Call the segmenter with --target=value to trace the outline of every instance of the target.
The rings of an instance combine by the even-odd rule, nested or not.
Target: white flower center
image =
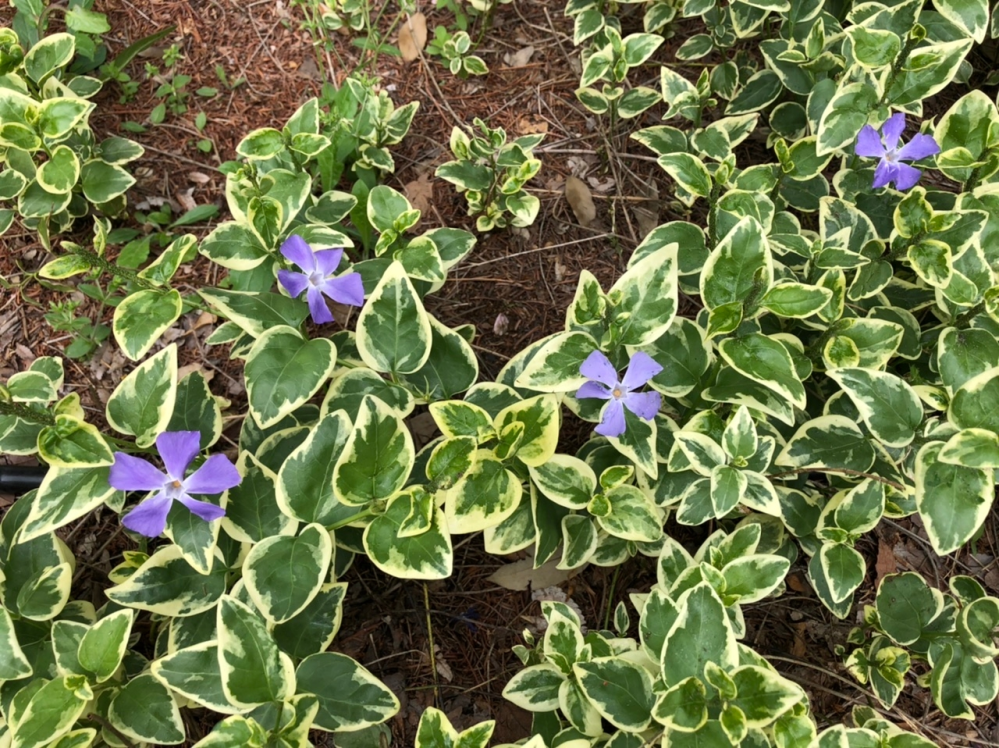
[[[612,396],[615,398],[620,399],[624,394],[622,389],[619,385],[619,387],[615,387],[612,391]]]
[[[168,497],[172,499],[177,499],[184,493],[182,481],[177,479],[169,478],[163,488],[163,493]]]
[[[310,285],[314,287],[318,287],[322,285],[325,280],[325,277],[323,273],[317,270],[312,272],[308,276],[308,281]]]
[[[890,149],[885,155],[885,160],[889,163],[893,164],[898,162],[899,158],[897,153],[895,149]]]

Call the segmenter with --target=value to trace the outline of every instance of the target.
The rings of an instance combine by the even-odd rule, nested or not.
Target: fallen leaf
[[[516,125],[516,130],[520,135],[535,134],[546,134],[549,130],[549,123],[539,115],[533,114],[529,114],[524,116],[520,117]]]
[[[487,579],[491,582],[508,590],[521,591],[528,589],[540,589],[559,585],[578,573],[580,569],[564,570],[557,568],[558,558],[551,559],[539,568],[535,569],[532,559],[529,558],[502,566]]]
[[[584,227],[589,225],[596,218],[596,210],[589,187],[581,180],[571,175],[566,181],[565,190],[566,199],[569,203],[578,222]]]
[[[176,200],[182,207],[185,212],[193,210],[197,207],[197,203],[193,198],[193,188],[179,191],[176,195]]]
[[[807,623],[798,623],[792,625],[794,632],[794,639],[792,645],[792,653],[795,657],[804,658],[807,653],[807,645],[805,639],[805,632],[807,628]]]
[[[414,208],[421,211],[421,213],[427,213],[433,200],[433,184],[430,180],[430,176],[428,172],[421,175],[420,177],[405,184],[403,188],[403,192]]]
[[[211,178],[207,175],[201,172],[197,171],[193,171],[188,174],[189,181],[202,185],[207,184]]]
[[[555,257],[554,269],[556,282],[562,282],[565,278],[567,270],[566,266],[562,263],[560,257]]]
[[[808,592],[810,588],[802,580],[799,574],[793,573],[787,576],[786,580],[789,587],[794,591],[800,594]]]
[[[398,45],[403,59],[408,62],[418,59],[427,41],[427,28],[426,19],[423,13],[414,13],[403,23],[399,33]]]
[[[497,316],[494,322],[493,331],[497,336],[501,336],[505,334],[509,327],[510,321],[506,314],[500,313]]]
[[[644,183],[643,196],[647,200],[633,204],[633,211],[639,226],[640,238],[643,238],[659,225],[660,202],[658,188],[654,182]]]
[[[875,565],[876,575],[876,582],[879,587],[882,580],[886,575],[895,573],[898,568],[896,559],[891,547],[882,540],[879,540],[878,547],[878,553]]]
[[[528,64],[535,51],[534,47],[529,45],[514,53],[505,53],[503,58],[506,65],[511,68],[523,67]]]

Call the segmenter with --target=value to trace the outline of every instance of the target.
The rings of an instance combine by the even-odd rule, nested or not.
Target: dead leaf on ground
[[[639,184],[639,190],[644,194],[640,196],[647,198],[644,202],[634,204],[633,211],[639,226],[640,238],[643,238],[659,225],[660,204],[658,188],[654,182]]]
[[[529,114],[524,116],[520,117],[516,125],[516,130],[520,135],[535,134],[546,134],[549,130],[549,123],[539,115],[535,114]]]
[[[896,558],[892,549],[889,545],[882,540],[879,540],[878,547],[878,553],[875,566],[876,574],[876,582],[879,587],[882,580],[886,575],[895,573],[898,568]]]
[[[560,559],[553,558],[537,569],[534,568],[532,559],[529,558],[502,566],[487,579],[491,582],[508,590],[519,591],[527,590],[529,586],[533,589],[540,589],[559,585],[577,574],[580,569],[564,570],[556,568]]]
[[[807,623],[802,623],[792,624],[794,635],[792,646],[792,655],[798,658],[804,658],[807,653],[807,644],[805,638],[805,634],[807,627]]]
[[[427,26],[426,19],[423,13],[415,13],[402,23],[399,34],[398,45],[402,56],[405,61],[410,62],[419,58],[420,52],[424,49],[427,39]]]
[[[421,175],[420,177],[405,184],[403,188],[403,192],[414,208],[426,214],[433,200],[433,183],[431,182],[429,173],[428,172]]]
[[[511,68],[523,67],[528,64],[535,51],[534,47],[529,45],[514,53],[506,53],[503,58],[506,65]]]
[[[596,210],[590,189],[583,181],[571,175],[566,181],[565,190],[566,199],[569,203],[578,222],[583,226],[589,226],[596,217]]]

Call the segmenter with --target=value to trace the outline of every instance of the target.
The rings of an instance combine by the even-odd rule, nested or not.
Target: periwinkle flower
[[[195,431],[162,432],[156,439],[156,446],[166,468],[165,472],[143,459],[121,452],[115,452],[115,460],[110,470],[109,483],[114,489],[126,491],[156,491],[153,495],[143,501],[122,519],[122,525],[135,532],[148,537],[157,537],[164,532],[168,514],[174,501],[178,501],[198,517],[206,521],[213,521],[225,515],[224,509],[212,503],[193,499],[190,494],[219,494],[239,484],[241,478],[235,466],[223,455],[212,455],[192,474],[185,477],[186,471],[200,450],[200,433]]]
[[[597,398],[610,401],[603,409],[601,421],[595,429],[596,433],[610,437],[618,437],[626,431],[625,408],[643,420],[652,420],[660,408],[662,396],[656,391],[636,392],[664,368],[643,351],[636,352],[631,358],[623,378],[619,380],[617,372],[610,360],[600,351],[593,351],[580,366],[580,373],[589,379],[576,393],[577,398]]]
[[[323,298],[324,294],[337,303],[360,306],[364,303],[364,290],[360,274],[352,271],[338,277],[333,275],[339,265],[343,252],[342,248],[313,251],[300,236],[292,235],[282,244],[280,251],[283,256],[301,268],[303,272],[284,270],[278,272],[279,281],[292,297],[298,298],[305,290],[312,320],[318,324],[332,322],[334,318]]]
[[[900,112],[893,115],[882,125],[880,135],[871,125],[865,125],[858,135],[855,151],[856,155],[864,157],[879,158],[880,162],[876,168],[872,187],[877,190],[894,182],[897,190],[908,190],[917,183],[921,175],[920,170],[901,161],[915,161],[939,153],[941,148],[931,136],[920,133],[915,134],[906,144],[900,145],[901,136],[905,128],[905,114]]]

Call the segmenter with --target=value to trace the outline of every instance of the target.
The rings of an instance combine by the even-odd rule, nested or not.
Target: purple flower
[[[148,537],[157,537],[164,532],[167,516],[174,501],[178,501],[204,521],[213,521],[225,515],[225,510],[214,504],[193,499],[189,494],[218,494],[239,484],[242,477],[225,455],[212,455],[193,473],[185,478],[188,467],[200,450],[200,433],[195,431],[162,432],[156,439],[157,448],[166,468],[166,473],[145,460],[120,452],[115,452],[115,460],[110,470],[109,483],[114,489],[128,491],[156,491],[153,495],[143,501],[123,518],[122,525],[135,532]]]
[[[881,159],[876,169],[872,187],[876,189],[884,187],[894,182],[897,190],[908,190],[917,183],[921,175],[920,170],[902,162],[904,160],[915,161],[940,153],[940,147],[931,136],[920,133],[915,134],[909,142],[899,147],[901,136],[905,128],[905,115],[900,112],[893,115],[883,124],[880,135],[871,125],[865,125],[858,135],[855,152],[858,156]]]
[[[343,252],[342,248],[313,251],[300,236],[292,235],[282,244],[280,251],[283,256],[301,268],[304,272],[282,270],[278,272],[279,283],[296,299],[305,291],[312,319],[317,324],[332,322],[334,318],[323,297],[323,293],[337,303],[361,306],[364,301],[364,291],[361,276],[356,272],[350,272],[338,277],[333,276],[340,262]]]
[[[656,391],[638,392],[633,391],[644,385],[664,368],[646,353],[639,351],[632,356],[623,378],[619,381],[617,372],[607,357],[600,351],[593,351],[580,366],[580,373],[591,380],[582,385],[576,393],[576,398],[598,398],[610,401],[603,409],[601,421],[594,430],[603,436],[614,437],[622,435],[626,430],[625,408],[644,420],[652,420],[660,408],[662,396]]]

